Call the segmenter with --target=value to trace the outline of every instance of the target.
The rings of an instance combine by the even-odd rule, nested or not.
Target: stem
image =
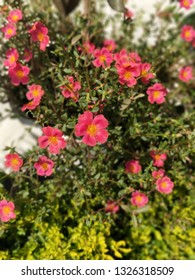
[[[90,0],[84,0],[84,14],[86,18],[89,18],[90,10]]]

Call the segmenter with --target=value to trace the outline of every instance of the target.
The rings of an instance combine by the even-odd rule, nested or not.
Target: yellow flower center
[[[19,160],[15,158],[16,159],[12,159],[11,161],[11,164],[14,166],[19,164]]]
[[[58,143],[58,138],[55,136],[50,136],[49,138],[49,142],[54,145],[57,145]]]
[[[17,21],[19,17],[17,16],[19,15],[15,14],[12,16],[12,20],[15,21]]]
[[[130,165],[129,167],[129,171],[133,173],[135,169],[135,166],[134,165]]]
[[[44,34],[40,32],[39,31],[37,36],[39,41],[43,41],[44,37]]]
[[[10,62],[13,63],[16,61],[15,57],[16,56],[12,55],[10,57]]]
[[[185,36],[186,38],[190,38],[191,36],[191,31],[187,30],[186,32],[185,30]]]
[[[48,168],[48,164],[46,163],[42,163],[41,165],[44,170],[47,170]]]
[[[9,206],[5,206],[4,208],[3,206],[3,212],[5,215],[9,215],[11,211],[11,210]]]
[[[7,28],[7,34],[9,35],[13,34],[13,29],[9,28],[8,30]]]
[[[97,133],[97,126],[93,124],[89,125],[88,125],[87,129],[87,133],[91,136],[95,136]]]
[[[160,95],[160,91],[156,90],[158,91],[154,91],[153,96],[155,99],[159,97]]]
[[[161,187],[164,189],[168,188],[167,187],[167,182],[162,182]]]
[[[135,196],[137,197],[135,198],[137,203],[141,203],[143,199],[140,195],[139,196]]]
[[[16,70],[16,75],[19,79],[20,78],[24,77],[24,75],[23,71],[19,70],[17,72]]]
[[[35,89],[35,90],[32,91],[32,95],[35,97],[37,97],[39,95],[39,91]]]
[[[124,78],[128,80],[129,79],[132,77],[132,72],[128,71],[126,73],[125,71]]]
[[[189,0],[184,0],[183,2],[183,6],[187,6],[188,8],[189,4]]]
[[[155,154],[155,160],[157,160],[157,161],[161,159],[161,156],[157,154],[156,156]]]
[[[102,63],[103,62],[106,60],[106,56],[104,55],[100,55],[99,59]]]

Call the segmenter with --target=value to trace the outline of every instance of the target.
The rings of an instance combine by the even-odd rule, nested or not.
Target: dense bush
[[[20,156],[14,147],[6,147],[7,153],[5,164],[12,172],[2,170],[0,190],[0,259],[195,259],[195,246],[193,241],[195,236],[195,192],[194,188],[195,152],[194,110],[195,82],[193,74],[194,60],[194,26],[187,24],[185,12],[175,0],[167,9],[160,6],[145,24],[140,13],[134,16],[124,8],[121,0],[116,8],[112,1],[108,1],[119,13],[115,12],[109,17],[103,13],[103,6],[96,7],[94,1],[85,1],[85,14],[78,11],[66,17],[62,17],[50,1],[34,1],[30,6],[21,1],[4,1],[5,6],[1,7],[3,33],[7,39],[2,38],[0,44],[3,55],[2,63],[5,67],[1,74],[2,101],[10,101],[16,115],[25,115],[44,128],[35,148]],[[17,28],[15,36],[13,31],[6,33],[5,27],[12,22],[10,12],[17,9],[17,21],[7,28]],[[141,25],[144,34],[137,41],[135,37]],[[154,39],[153,43],[147,42],[151,35]],[[108,36],[107,26],[112,27]],[[104,5],[108,5],[107,1],[102,1]],[[22,12],[22,19],[18,10]]]

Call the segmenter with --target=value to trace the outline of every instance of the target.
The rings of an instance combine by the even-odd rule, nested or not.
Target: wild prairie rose
[[[116,213],[119,211],[119,206],[115,203],[117,202],[111,201],[107,201],[105,208],[105,211],[108,212],[115,214]]]
[[[54,162],[45,156],[40,156],[37,162],[34,163],[34,167],[36,168],[36,171],[39,176],[50,176],[53,172]]]
[[[15,219],[16,217],[15,212],[14,214],[14,210],[15,206],[13,202],[9,202],[6,200],[1,200],[0,203],[0,221],[4,222],[8,222],[11,219]]]
[[[127,161],[125,164],[125,169],[126,173],[133,173],[135,174],[140,172],[141,170],[142,169],[140,164],[138,160],[129,160],[131,161]]]
[[[152,177],[156,179],[162,178],[164,176],[165,170],[164,169],[160,169],[158,170],[152,171]]]
[[[108,133],[106,129],[108,125],[108,121],[107,120],[102,114],[98,115],[93,118],[93,114],[89,111],[86,111],[78,117],[78,122],[75,127],[75,135],[78,136],[83,136],[82,141],[85,144],[90,146],[94,146],[98,143],[102,144],[106,142],[108,137]]]
[[[77,92],[81,89],[81,85],[80,82],[76,81],[73,80],[75,79],[71,76],[67,76],[66,79],[69,83],[66,85],[61,86],[60,88],[62,91],[62,95],[66,98],[72,98],[76,103],[78,100],[79,96],[79,92]]]
[[[148,198],[145,194],[138,191],[136,191],[132,193],[132,196],[130,200],[132,205],[139,207],[141,207],[145,206],[148,202]]]
[[[159,178],[156,182],[156,188],[159,192],[167,194],[171,193],[174,186],[174,184],[169,177],[165,176],[161,178]]]
[[[30,33],[32,41],[35,42],[39,42],[40,44],[40,50],[45,51],[45,50],[48,45],[50,41],[50,39],[48,35],[48,28],[41,22],[37,21],[32,25],[28,31]]]
[[[159,167],[163,167],[164,166],[164,162],[167,158],[167,155],[165,153],[161,153],[163,154],[157,152],[157,151],[152,150],[151,152],[150,150],[150,156],[152,157],[153,161],[153,166]]]
[[[60,153],[60,149],[64,149],[65,148],[67,144],[64,138],[63,137],[63,132],[56,128],[52,128],[51,126],[47,126],[47,127],[42,128],[42,133],[43,131],[44,136],[40,136],[38,139],[38,143],[40,148],[44,148],[48,147],[48,151],[52,154],[58,154]]]
[[[7,58],[4,62],[4,66],[11,68],[12,67],[13,69],[16,65],[17,59],[18,61],[19,55],[17,49],[13,48],[11,48],[7,50],[6,53],[6,58]]]
[[[110,63],[111,64],[113,60],[113,56],[111,52],[109,52],[107,48],[103,47],[105,48],[100,49],[96,49],[93,53],[93,55],[95,58],[96,59],[92,61],[92,62],[94,66],[99,68],[101,66],[104,68],[110,67]]]
[[[179,79],[184,82],[187,83],[191,80],[193,75],[192,72],[192,67],[188,66],[186,67],[184,67],[180,69],[179,74]]]
[[[32,59],[33,55],[32,51],[29,49],[25,49],[24,52],[23,56],[23,60],[25,60],[25,62],[28,62]]]
[[[23,105],[21,109],[22,112],[26,110],[34,110],[35,109],[40,105],[41,99],[35,98],[37,99],[34,99],[31,101]]]
[[[28,86],[27,87],[29,91],[26,94],[26,96],[28,100],[37,99],[41,99],[41,98],[45,93],[41,86],[42,85],[33,84]]]
[[[12,153],[14,154],[7,154],[5,157],[5,166],[12,169],[12,171],[17,172],[19,171],[23,164],[23,159],[16,153]]]
[[[16,30],[17,30],[15,25],[13,23],[9,23],[2,28],[1,27],[1,31],[4,33],[4,37],[7,39],[11,39],[10,38],[16,35]]]
[[[180,7],[187,9],[190,9],[193,3],[193,0],[179,0],[180,4]]]
[[[14,68],[10,68],[8,72],[8,75],[11,79],[11,83],[16,86],[17,86],[21,83],[25,85],[26,84],[29,82],[29,78],[28,76],[30,72],[30,68],[26,66],[24,66],[19,63],[18,62]]]
[[[113,52],[116,48],[116,44],[114,40],[104,40],[103,44],[106,49],[110,52]]]
[[[151,71],[150,73],[151,65],[152,64],[146,63],[140,63],[139,65],[141,80],[144,84],[148,84],[150,79],[153,79],[154,77],[154,75]]]
[[[182,39],[188,42],[192,42],[195,36],[195,31],[193,27],[194,26],[188,25],[184,25],[181,30],[181,34],[180,35]]]
[[[167,94],[167,90],[163,85],[159,83],[155,83],[154,85],[149,87],[146,92],[148,95],[148,100],[152,105],[155,101],[157,104],[161,104],[165,102],[165,97]]]
[[[10,11],[7,18],[8,22],[13,23],[15,23],[19,21],[23,18],[22,11],[20,9],[17,9]]]

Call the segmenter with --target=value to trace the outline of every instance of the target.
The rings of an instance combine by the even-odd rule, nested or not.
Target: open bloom
[[[103,47],[105,48],[100,49],[96,49],[93,54],[95,58],[96,59],[92,61],[94,62],[92,62],[95,67],[99,67],[102,66],[104,68],[109,67],[113,60],[113,56],[112,53],[109,52],[107,48]]]
[[[104,40],[103,44],[106,49],[107,47],[108,51],[113,52],[116,48],[116,44],[114,40]]]
[[[156,170],[152,172],[152,177],[156,179],[162,178],[164,176],[165,170],[163,169],[158,169],[160,170]]]
[[[156,188],[159,192],[167,194],[171,193],[174,186],[174,184],[169,177],[165,176],[161,178],[159,178],[156,182]]]
[[[30,70],[30,68],[26,66],[24,66],[19,63],[18,62],[14,68],[10,68],[8,72],[8,75],[11,79],[11,83],[16,86],[17,86],[21,83],[23,84],[27,84],[29,81],[29,77],[28,77]]]
[[[27,87],[29,91],[26,94],[26,96],[28,100],[37,99],[41,99],[41,98],[44,94],[45,93],[41,86],[36,84],[34,84],[27,86]]]
[[[42,128],[42,133],[43,131],[44,136],[40,136],[38,139],[39,146],[40,148],[44,148],[48,147],[49,152],[52,154],[59,154],[60,150],[65,148],[67,143],[63,137],[63,132],[56,128],[53,128],[49,126]]]
[[[184,67],[180,69],[179,75],[179,79],[184,82],[186,83],[190,81],[192,78],[192,67],[188,66],[186,67]]]
[[[134,160],[129,160],[131,161],[127,161],[125,164],[125,169],[126,173],[133,173],[135,174],[140,172],[141,170],[141,166],[139,162],[140,161]]]
[[[38,106],[40,105],[41,99],[40,98],[36,98],[27,103],[22,106],[21,111],[29,110],[33,110]]]
[[[61,86],[60,88],[62,91],[62,95],[66,98],[72,98],[76,103],[78,100],[79,96],[79,92],[77,92],[81,89],[81,85],[80,82],[76,81],[73,80],[75,79],[71,76],[67,76],[69,77],[66,77],[69,83],[66,85]]]
[[[6,39],[10,39],[12,37],[16,35],[16,30],[17,30],[15,25],[13,23],[9,23],[2,28],[1,29],[2,33],[3,32]]]
[[[19,171],[23,164],[23,159],[16,153],[12,154],[9,154],[5,156],[5,166],[12,169],[12,171],[17,172]]]
[[[105,208],[105,211],[108,212],[113,213],[113,214],[118,212],[119,210],[119,206],[113,201],[107,201]]]
[[[17,9],[10,11],[8,16],[7,19],[10,23],[15,23],[22,19],[23,18],[22,11],[20,9]]]
[[[108,126],[108,122],[107,120],[102,114],[98,115],[93,119],[93,115],[90,111],[86,111],[78,117],[78,122],[75,127],[75,135],[78,136],[83,136],[82,141],[84,143],[90,146],[95,146],[98,142],[102,144],[106,142],[108,137],[108,133],[106,129],[104,129]]]
[[[163,85],[159,83],[155,83],[154,85],[149,87],[146,92],[148,95],[148,100],[152,105],[155,101],[157,104],[161,104],[164,103],[165,99],[165,97],[167,94],[167,90]]]
[[[13,48],[11,48],[6,51],[6,55],[7,59],[4,62],[4,66],[6,66],[10,68],[13,67],[13,69],[16,65],[17,59],[18,61],[19,55],[17,49]]]
[[[190,9],[192,4],[193,4],[193,0],[179,0],[180,2],[180,6],[186,9]]]
[[[50,176],[53,172],[54,162],[45,156],[40,156],[37,162],[35,162],[34,167],[36,168],[37,172],[38,175],[43,176]]]
[[[40,44],[40,48],[42,51],[46,51],[45,50],[48,45],[50,41],[50,39],[48,35],[48,28],[41,22],[38,21],[34,23],[28,31],[30,33],[32,41],[35,42],[37,42],[37,40]]]
[[[14,212],[14,210],[15,206],[13,202],[9,202],[6,200],[1,200],[0,203],[0,221],[4,222],[8,222],[11,218],[12,219],[16,218],[16,216]]]
[[[154,78],[154,75],[151,71],[150,73],[151,64],[147,63],[140,63],[139,66],[140,70],[141,80],[144,84],[148,84],[149,80]]]
[[[164,166],[164,162],[167,158],[167,155],[164,153],[161,154],[153,150],[150,152],[150,155],[153,159],[153,165],[157,167],[162,167]]]
[[[148,198],[145,194],[138,191],[136,191],[132,193],[132,196],[130,200],[132,204],[133,205],[138,207],[142,207],[146,205],[148,202]]]
[[[195,36],[195,31],[193,27],[194,26],[188,25],[184,25],[181,30],[181,38],[186,41],[189,42],[193,41],[193,40]]]
[[[27,62],[28,62],[32,59],[33,55],[32,51],[30,49],[26,49],[24,50],[23,59]]]
[[[95,45],[89,41],[85,41],[87,42],[84,42],[81,48],[78,49],[81,50],[86,53],[88,54],[92,54],[95,48]]]

